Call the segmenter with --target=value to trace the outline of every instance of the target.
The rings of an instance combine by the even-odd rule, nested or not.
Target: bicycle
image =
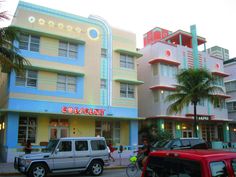
[[[136,177],[134,176],[138,173],[139,169],[141,169],[140,165],[138,161],[138,158],[139,154],[135,155],[132,155],[129,159],[130,163],[126,168],[126,173],[128,177]],[[137,152],[138,151],[134,151],[133,153]]]

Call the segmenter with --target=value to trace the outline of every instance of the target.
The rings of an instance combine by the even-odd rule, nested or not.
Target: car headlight
[[[28,166],[31,162],[31,160],[29,159],[20,159],[19,162],[20,165],[24,166]]]

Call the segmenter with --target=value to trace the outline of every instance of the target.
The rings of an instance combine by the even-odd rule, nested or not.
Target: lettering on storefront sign
[[[71,107],[63,106],[61,110],[62,113],[76,114],[81,115],[93,115],[100,116],[104,116],[104,114],[105,110],[103,109],[97,109],[89,108],[85,108]]]
[[[197,116],[198,120],[210,120],[210,117],[208,116],[198,116],[198,118]]]

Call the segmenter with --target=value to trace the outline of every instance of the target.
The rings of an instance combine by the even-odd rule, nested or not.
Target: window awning
[[[151,87],[148,89],[155,90],[165,90],[172,91],[176,90],[176,88],[172,86],[160,85],[156,85]]]
[[[139,85],[145,83],[142,81],[135,80],[129,79],[117,78],[113,79],[118,82],[126,83],[130,84]]]
[[[114,51],[121,54],[124,54],[139,58],[140,57],[144,56],[140,53],[135,51],[131,51],[123,49],[115,49]]]
[[[212,73],[213,75],[217,75],[219,76],[226,77],[230,75],[228,74],[223,72],[217,71],[213,71]]]
[[[156,59],[151,59],[149,62],[149,64],[163,63],[171,65],[177,66],[181,65],[179,64],[181,63],[176,61],[163,58],[154,58]]]
[[[82,77],[86,74],[79,72],[69,71],[56,69],[43,67],[33,66],[26,66],[27,69],[33,69],[42,71],[46,71],[58,73],[68,75],[74,76],[78,76]]]

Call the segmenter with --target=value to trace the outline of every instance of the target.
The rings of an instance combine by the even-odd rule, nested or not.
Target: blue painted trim
[[[129,140],[129,145],[132,146],[137,146],[138,144],[138,121],[136,120],[132,120],[130,121],[130,125]]]
[[[38,95],[49,96],[53,96],[69,98],[77,98],[82,99],[84,96],[84,77],[77,77],[77,88],[75,93],[71,92],[57,91],[58,90],[53,91],[39,90],[36,88],[31,87],[17,86],[15,85],[16,81],[16,75],[14,71],[12,72],[11,73],[10,80],[10,84],[9,91],[15,93],[33,94]]]
[[[38,59],[52,62],[56,62],[70,65],[83,66],[84,66],[85,54],[85,49],[84,45],[78,45],[78,54],[77,58],[71,58],[59,56],[50,56],[41,54],[37,52],[34,52],[26,50],[20,50],[20,54],[26,58],[34,59]]]
[[[29,100],[23,99],[9,98],[9,105],[8,107],[9,111],[13,111],[39,113],[58,114],[63,115],[60,109],[64,106],[70,107],[87,108],[99,109],[103,109],[105,110],[105,114],[104,116],[114,117],[118,119],[121,118],[137,118],[138,120],[138,112],[137,108],[114,107],[110,107],[109,110],[107,106],[97,105],[73,104],[64,102],[66,103],[49,101]],[[111,115],[106,115],[109,113]]]
[[[18,139],[18,135],[19,119],[19,114],[17,113],[9,113],[7,114],[6,125],[6,144],[7,148],[12,148],[17,146]]]

